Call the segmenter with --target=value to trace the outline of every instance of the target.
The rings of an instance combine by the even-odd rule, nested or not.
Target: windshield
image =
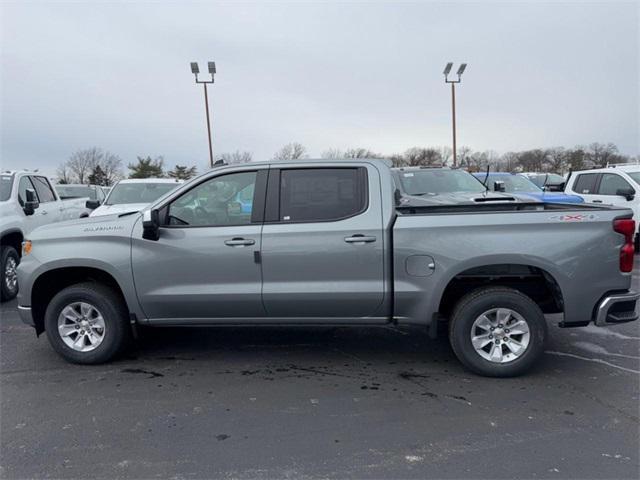
[[[499,181],[504,182],[505,192],[512,193],[526,192],[527,193],[538,193],[542,191],[539,187],[527,178],[520,175],[504,174],[505,175],[495,174],[488,177],[488,182],[492,190],[493,188],[493,183]]]
[[[152,183],[120,183],[113,187],[105,203],[107,205],[131,204],[142,203],[150,203],[154,201],[177,187],[179,183]]]
[[[398,176],[400,180],[402,188],[407,195],[419,195],[436,194],[456,192],[481,193],[486,191],[482,184],[470,174],[464,171],[456,170],[417,170],[413,171],[399,171]]]
[[[5,201],[9,200],[11,193],[13,183],[14,175],[0,175],[0,201]]]
[[[88,197],[92,200],[97,200],[97,187],[94,187],[86,185],[56,185],[56,190],[58,194],[62,199],[73,198],[81,198]]]
[[[640,171],[638,172],[626,172],[636,183],[640,185]]]

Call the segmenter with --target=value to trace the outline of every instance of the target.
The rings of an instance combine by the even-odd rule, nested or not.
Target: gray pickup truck
[[[68,361],[89,364],[111,360],[136,334],[136,326],[231,325],[332,325],[336,326],[419,325],[435,335],[439,324],[447,323],[451,346],[462,363],[475,373],[491,376],[514,376],[527,370],[542,354],[547,333],[544,313],[563,313],[562,327],[584,326],[592,322],[599,326],[637,320],[636,303],[640,295],[631,291],[634,223],[630,209],[597,206],[536,203],[496,203],[426,206],[396,203],[390,168],[381,160],[306,161],[258,163],[217,167],[167,194],[143,211],[78,220],[38,228],[23,244],[23,259],[18,269],[20,316],[40,334],[45,330],[52,347]]]

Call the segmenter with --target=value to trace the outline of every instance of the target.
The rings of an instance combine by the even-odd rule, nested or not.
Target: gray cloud
[[[37,167],[50,172],[76,149],[95,145],[119,154],[127,162],[139,155],[164,155],[168,163],[206,164],[207,156],[202,91],[194,85],[187,62],[216,60],[219,73],[212,91],[215,151],[250,150],[256,159],[266,159],[285,142],[300,141],[315,155],[330,147],[362,146],[388,154],[416,145],[450,144],[450,97],[440,72],[447,60],[470,62],[458,93],[459,144],[500,151],[558,145],[570,146],[596,141],[615,142],[625,154],[639,153],[639,79],[638,12],[637,3],[522,3],[485,5],[462,3],[184,3],[6,3],[2,4],[1,168]]]

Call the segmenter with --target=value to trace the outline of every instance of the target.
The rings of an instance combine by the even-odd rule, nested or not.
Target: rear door
[[[567,193],[573,193],[578,195],[584,199],[588,203],[603,203],[597,191],[597,187],[600,174],[596,173],[576,173],[570,189]]]
[[[348,320],[367,317],[366,321],[377,321],[384,295],[384,269],[383,258],[384,244],[379,172],[372,166],[353,165],[331,167],[301,166],[282,168],[272,168],[269,175],[267,201],[262,237],[263,302],[268,316],[286,321],[312,323],[316,318],[325,322],[329,318]]]

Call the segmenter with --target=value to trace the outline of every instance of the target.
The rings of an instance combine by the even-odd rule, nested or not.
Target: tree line
[[[499,154],[493,150],[475,151],[465,145],[457,150],[457,166],[472,171],[484,170],[488,167],[495,171],[521,171],[565,173],[570,170],[574,171],[608,166],[607,164],[640,161],[640,156],[634,157],[621,154],[615,144],[595,142],[585,146],[541,148]],[[125,174],[122,159],[117,155],[96,147],[76,151],[56,171],[59,183],[76,183],[109,186],[123,178],[159,178],[166,177],[187,180],[197,175],[197,167],[177,164],[170,170],[165,170],[165,159],[161,156],[137,156],[136,162],[126,165],[129,173]],[[392,160],[394,166],[428,166],[451,165],[453,157],[451,148],[447,146],[433,147],[415,146],[399,154],[383,155],[369,148],[330,149],[323,151],[319,157],[328,159],[386,158]],[[271,160],[285,160],[306,159],[310,157],[305,146],[296,141],[285,145],[272,155]],[[246,163],[254,160],[251,151],[238,151],[220,154],[217,159],[229,164]]]

